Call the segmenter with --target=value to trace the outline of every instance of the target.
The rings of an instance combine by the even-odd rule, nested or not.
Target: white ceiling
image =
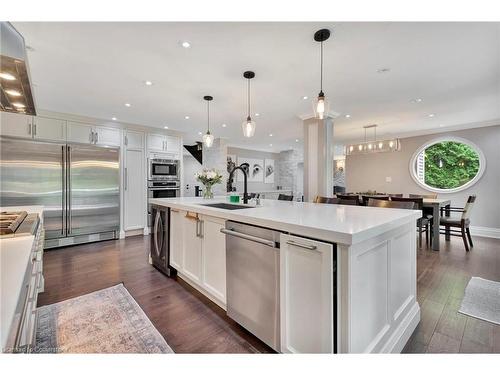
[[[212,131],[215,136],[225,137],[232,146],[276,151],[301,145],[294,140],[303,138],[300,116],[312,113],[311,99],[319,92],[319,45],[311,39],[317,28],[328,27],[334,34],[325,44],[324,90],[331,102],[331,110],[341,115],[335,122],[335,137],[340,142],[363,138],[362,125],[377,123],[379,136],[390,136],[445,127],[500,119],[500,23],[181,23],[14,23],[34,51],[28,52],[37,108],[109,119],[115,115],[121,121],[184,131],[188,142],[200,139],[198,132],[206,129],[206,106],[202,96],[212,94]],[[256,136],[250,139],[243,139],[240,123],[246,118],[246,82],[242,76],[244,70],[255,70],[256,76],[252,83],[253,113],[258,113]],[[187,50],[179,44],[188,40],[192,46]],[[143,84],[146,79],[154,82],[150,88]],[[377,73],[380,68],[390,68],[388,73]],[[416,98],[423,98],[421,103],[411,102]]]

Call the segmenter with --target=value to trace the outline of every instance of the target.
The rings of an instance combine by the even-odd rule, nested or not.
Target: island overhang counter
[[[421,211],[269,200],[262,200],[261,205],[243,209],[231,210],[206,206],[215,203],[228,203],[226,196],[209,200],[191,197],[178,198],[151,199],[150,204],[168,208],[172,218],[169,229],[170,261],[181,277],[222,307],[226,308],[225,277],[213,273],[225,273],[225,245],[218,232],[229,220],[279,231],[285,239],[293,238],[306,243],[314,243],[320,251],[310,252],[303,248],[280,245],[280,281],[281,339],[279,352],[367,353],[401,352],[420,319],[420,310],[416,298],[416,221],[421,215]],[[193,217],[208,223],[202,225],[206,244],[197,245],[186,235]],[[193,256],[190,252],[193,246],[200,248],[200,260],[193,263]],[[195,264],[199,272],[194,272],[191,264]],[[304,322],[306,315],[312,318]],[[185,222],[177,218],[188,218]],[[304,262],[303,272],[300,262]],[[199,229],[196,225],[196,238]]]

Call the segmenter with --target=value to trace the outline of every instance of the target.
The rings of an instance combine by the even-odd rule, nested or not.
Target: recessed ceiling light
[[[273,134],[271,133],[270,132],[269,137],[273,137]]]
[[[118,119],[116,117],[112,117],[112,120],[115,121]]]
[[[12,89],[8,89],[4,91],[6,92],[4,93],[6,93],[11,96],[18,97],[22,95],[19,91]]]
[[[226,127],[227,126],[224,122],[222,125],[222,127]]]
[[[412,102],[416,103],[420,103],[424,100],[421,98],[416,98],[412,100]]]
[[[153,82],[148,80],[147,80],[143,82],[145,83],[145,85],[149,86],[153,85]]]
[[[303,96],[302,98],[303,100],[307,100],[308,98],[308,96]]]
[[[16,77],[13,75],[9,73],[4,72],[0,72],[0,78],[6,80],[13,81],[11,80],[16,80]]]
[[[431,118],[436,116],[434,115],[436,114],[432,114],[432,113],[427,116]]]
[[[26,107],[25,104],[18,102],[13,102],[12,105],[17,108],[24,108]]]
[[[183,41],[185,42],[181,42],[183,43],[181,44],[183,48],[190,48],[191,46],[191,44],[187,41]]]
[[[202,135],[202,132],[198,132],[198,135]]]
[[[299,139],[296,139],[295,142],[298,143],[299,141]]]
[[[131,104],[129,103],[125,103],[126,108],[127,107],[131,107]]]
[[[444,127],[445,125],[444,124],[440,124],[439,127]]]
[[[381,69],[377,69],[377,73],[388,73],[390,70],[390,68],[379,68]]]
[[[255,116],[258,117],[260,116],[260,113],[255,113]]]
[[[352,116],[350,114],[346,114],[345,117],[345,118],[349,118]]]
[[[187,120],[191,119],[189,118],[191,117],[186,115],[184,118]]]
[[[164,126],[164,129],[169,129],[169,127],[168,126]]]
[[[269,144],[270,147],[274,146],[272,145],[274,144]]]

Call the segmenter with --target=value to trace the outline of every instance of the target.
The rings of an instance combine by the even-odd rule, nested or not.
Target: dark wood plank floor
[[[39,295],[39,306],[53,303],[78,296],[123,282],[127,288],[176,353],[244,353],[267,352],[273,351],[226,316],[224,311],[181,280],[169,279],[151,267],[147,261],[147,252],[149,248],[149,237],[136,236],[121,240],[75,246],[46,252],[44,258],[45,293]],[[457,313],[467,282],[472,275],[500,282],[500,240],[474,237],[475,246],[469,254],[464,251],[461,239],[453,238],[448,244],[443,240],[443,248],[440,252],[424,249],[418,251],[417,273],[418,279],[418,298],[421,308],[421,321],[404,350],[408,353],[441,352],[488,353],[493,352],[500,353],[500,326]]]

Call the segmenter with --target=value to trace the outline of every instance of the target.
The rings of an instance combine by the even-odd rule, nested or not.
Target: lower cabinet
[[[282,234],[280,238],[280,300],[281,322],[281,352],[286,353],[334,353],[334,327],[335,323],[334,298],[334,245],[295,236]]]
[[[224,308],[226,303],[226,265],[225,236],[219,231],[226,226],[223,219],[180,210],[170,209],[170,265],[176,269],[181,277],[205,294],[209,298]]]

